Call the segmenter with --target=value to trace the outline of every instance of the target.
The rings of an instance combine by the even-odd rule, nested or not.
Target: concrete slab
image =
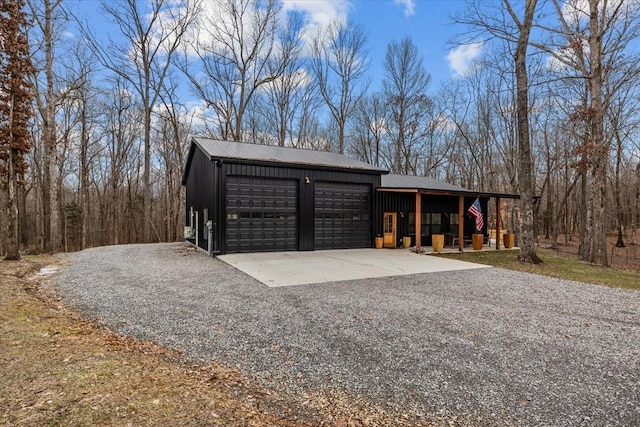
[[[265,253],[231,254],[219,256],[220,259],[270,287],[286,286],[392,276],[469,269],[489,268],[489,266],[450,259],[417,254],[405,249],[349,249],[347,250],[327,250],[307,252],[275,252]]]

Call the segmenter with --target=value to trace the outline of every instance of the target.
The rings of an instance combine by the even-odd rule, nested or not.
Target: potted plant
[[[383,245],[383,237],[378,234],[375,238],[375,245],[376,249],[382,249]]]

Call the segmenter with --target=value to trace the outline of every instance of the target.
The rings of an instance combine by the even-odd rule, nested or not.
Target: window
[[[393,233],[393,216],[391,215],[386,215],[385,213],[384,222],[384,228],[383,226],[384,233]]]
[[[442,213],[421,213],[421,236],[427,236],[436,233],[441,233],[442,227]],[[415,226],[415,213],[411,211],[408,215],[408,233],[413,235],[416,233]]]

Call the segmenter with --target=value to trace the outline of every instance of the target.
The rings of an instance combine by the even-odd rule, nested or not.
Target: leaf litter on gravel
[[[405,419],[345,396],[329,399],[321,392],[309,397],[306,408],[296,408],[274,393],[247,379],[237,368],[211,364],[206,366],[190,364],[183,359],[180,351],[167,349],[156,344],[118,335],[96,323],[87,321],[63,304],[49,288],[40,284],[63,265],[63,261],[52,255],[27,256],[21,261],[0,261],[0,284],[3,294],[0,311],[0,425],[24,426],[39,425],[89,425],[118,426],[122,425],[243,426],[273,426],[296,427],[322,425],[331,426],[452,425],[449,417],[427,420]]]

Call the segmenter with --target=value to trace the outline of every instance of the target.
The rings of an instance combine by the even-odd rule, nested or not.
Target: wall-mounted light
[[[311,181],[309,177],[307,176],[305,176],[305,181],[304,179],[305,184],[310,184]]]

